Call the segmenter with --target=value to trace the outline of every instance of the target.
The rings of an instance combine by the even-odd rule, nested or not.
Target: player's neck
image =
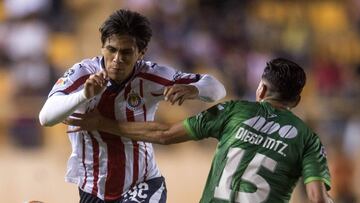
[[[280,110],[291,110],[291,106],[290,108],[287,104],[282,103],[275,99],[267,98],[265,98],[260,101],[265,102],[267,102],[273,107]]]

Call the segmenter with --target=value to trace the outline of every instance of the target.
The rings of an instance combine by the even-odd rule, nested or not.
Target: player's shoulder
[[[234,108],[243,109],[253,109],[258,108],[260,107],[259,102],[255,102],[246,100],[231,100],[227,102],[227,106],[230,106]]]
[[[309,126],[306,122],[297,115],[295,113],[291,112],[289,112],[290,118],[291,116],[291,121],[294,126],[297,126],[302,129],[309,132],[309,133],[313,133],[312,129]]]
[[[161,76],[169,74],[167,73],[172,73],[172,75],[175,71],[175,69],[167,65],[158,64],[158,63],[152,61],[148,61],[142,60],[137,63],[137,68],[138,72],[147,74],[151,74]]]
[[[90,58],[84,59],[81,61],[77,63],[76,63],[70,68],[66,71],[62,77],[63,78],[68,78],[71,80],[75,80],[76,78],[83,77],[99,72],[102,68],[101,63],[101,57],[93,57],[95,58]]]
[[[235,100],[230,100],[220,103],[216,105],[218,109],[219,108],[223,109],[227,112],[232,111],[239,111],[248,110],[254,108],[258,108],[258,104],[255,102],[248,101],[244,100],[237,100],[233,99]]]
[[[77,63],[74,65],[76,69],[86,70],[87,71],[91,73],[95,73],[101,70],[102,68],[102,62],[103,58],[99,56],[96,57],[83,59],[81,62]]]

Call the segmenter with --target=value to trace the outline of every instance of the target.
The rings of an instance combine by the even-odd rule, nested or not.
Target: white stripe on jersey
[[[102,140],[101,136],[97,131],[93,131],[93,134],[95,138],[98,142],[99,146],[99,170],[98,189],[98,196],[104,198],[105,190],[105,186],[107,174],[107,161],[108,159],[107,154],[108,156],[107,149],[107,144]]]
[[[124,144],[125,150],[126,163],[125,174],[125,179],[124,188],[123,192],[126,192],[130,187],[132,183],[133,179],[133,145],[131,140],[127,138],[123,137],[121,138]]]
[[[82,144],[84,140],[85,145],[81,146],[84,147],[85,151],[85,157],[83,157],[83,153],[81,149],[79,158],[79,162],[81,162],[81,168],[82,168],[80,176],[80,182],[79,187],[80,187],[84,186],[83,190],[91,194],[94,185],[93,184],[93,164],[89,164],[94,162],[93,161],[93,144],[91,139],[89,135],[84,133],[82,133],[83,135],[83,139],[85,139],[81,142]]]

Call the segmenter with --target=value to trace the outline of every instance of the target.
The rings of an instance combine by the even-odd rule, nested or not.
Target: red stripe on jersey
[[[85,83],[85,82],[90,76],[90,74],[86,75],[85,75],[79,78],[71,85],[64,90],[63,90],[59,92],[63,92],[67,94],[68,94],[72,92],[78,88]]]
[[[85,154],[86,156],[85,150],[86,152],[85,147],[85,140],[84,136],[86,135],[82,134],[82,148],[83,146],[82,151],[82,162],[84,169],[85,174],[84,175],[84,181],[81,187],[83,190],[85,186],[87,181],[87,169],[85,163]]]
[[[137,74],[137,76],[151,81],[165,86],[169,86],[174,84],[174,81],[169,80],[165,78],[161,77],[160,76],[148,73],[141,72]]]
[[[143,89],[143,80],[140,80],[140,95],[143,99],[144,98]],[[146,116],[147,118],[146,112],[146,108],[145,103],[144,101],[143,107],[144,121],[146,122],[147,121]]]
[[[133,187],[136,183],[138,179],[139,169],[139,143],[138,145],[137,141],[132,141],[133,147],[133,177],[132,185]]]
[[[132,111],[126,106],[126,113],[127,121],[134,122],[135,120],[134,116],[134,112]],[[129,92],[130,94],[131,87],[131,83],[129,83],[125,88],[124,93],[124,97],[126,102],[127,102],[128,96]]]
[[[99,144],[98,142],[93,135],[89,132],[88,132],[90,136],[92,142],[93,154],[93,175],[94,179],[93,180],[93,185],[92,194],[96,196],[97,196],[98,190],[98,184],[97,184],[99,177]]]
[[[151,92],[151,96],[152,95],[155,97],[162,96],[164,94],[162,93],[155,93]]]
[[[107,176],[105,186],[105,200],[113,200],[119,198],[123,192],[124,183],[125,179],[125,166],[126,158],[124,149],[124,145],[120,137],[112,134],[103,132],[99,132],[103,140],[107,145],[107,152],[108,156],[107,165]],[[115,113],[115,99],[120,91],[115,92],[108,89],[103,93],[98,105],[98,109],[101,114],[111,119],[116,120]]]
[[[139,146],[137,142],[132,140],[133,148],[133,178],[132,185],[133,187],[136,183],[138,178],[139,164],[138,162],[139,158]],[[127,107],[126,108],[126,113],[127,121],[132,122],[136,121],[135,120],[134,116],[134,112]],[[124,94],[124,98],[127,100],[129,92],[130,92],[131,88],[131,83],[129,83],[125,88]]]
[[[148,169],[147,166],[148,168],[147,157],[147,150],[145,142],[143,142],[143,143],[145,147],[145,167],[144,182],[146,179]],[[143,99],[143,80],[140,80],[140,95]],[[146,106],[144,101],[143,108],[144,115],[144,119],[145,123],[147,121],[146,116],[147,118],[146,111]]]
[[[175,84],[187,84],[191,83],[196,82],[199,80],[195,78],[192,79],[188,78],[181,78],[177,80],[176,79]]]
[[[144,181],[148,180],[147,179],[148,167],[147,155],[148,156],[147,150],[147,146],[145,142],[143,142],[143,143],[145,147],[145,168]]]
[[[199,77],[191,78],[180,78],[174,81],[173,80],[169,80],[165,78],[161,77],[160,76],[148,73],[141,72],[137,74],[137,76],[151,81],[165,86],[170,86],[176,84],[187,84],[199,81],[200,77],[200,75],[197,76]],[[160,95],[155,95],[158,96]],[[154,92],[153,94],[155,94]]]

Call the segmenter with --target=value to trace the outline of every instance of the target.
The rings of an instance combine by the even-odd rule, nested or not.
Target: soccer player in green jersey
[[[262,202],[271,203],[288,202],[298,179],[302,176],[306,187],[307,194],[311,202],[332,202],[327,193],[330,188],[330,176],[324,147],[321,143],[319,137],[299,118],[289,110],[299,103],[301,93],[306,81],[306,77],[302,68],[294,62],[282,58],[272,60],[266,64],[263,74],[256,92],[256,102],[244,101],[230,101],[216,105],[196,115],[176,124],[170,125],[158,123],[117,123],[104,118],[96,112],[91,112],[92,116],[75,115],[65,121],[66,124],[77,126],[73,131],[84,130],[100,130],[128,137],[132,139],[165,144],[169,144],[212,137],[219,141],[200,203],[221,203],[225,202],[258,203]]]

